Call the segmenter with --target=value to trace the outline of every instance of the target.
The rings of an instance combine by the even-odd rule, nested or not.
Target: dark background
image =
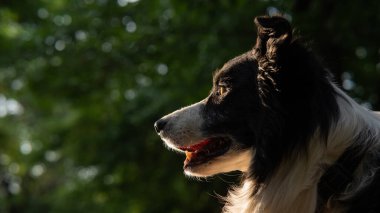
[[[255,1],[233,0],[159,0],[2,0],[0,7],[0,212],[105,212],[219,212],[221,207],[216,194],[225,195],[226,187],[231,182],[237,183],[237,174],[221,175],[201,181],[186,178],[182,173],[182,163],[184,156],[167,151],[153,129],[153,122],[166,113],[205,97],[210,89],[212,73],[227,60],[250,49],[254,45],[256,34],[253,22],[254,16],[281,12],[292,21],[296,34],[302,35],[336,76],[336,81],[361,104],[373,109],[379,109],[380,73],[380,5],[378,0],[348,0],[342,1],[320,0],[259,0]]]

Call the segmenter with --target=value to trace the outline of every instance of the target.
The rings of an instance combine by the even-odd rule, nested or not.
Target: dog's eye
[[[224,95],[227,91],[227,90],[226,86],[219,86],[218,90],[218,94],[220,95]]]

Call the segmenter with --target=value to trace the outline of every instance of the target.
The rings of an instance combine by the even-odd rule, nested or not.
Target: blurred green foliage
[[[189,104],[206,96],[211,86],[211,73],[228,59],[251,48],[255,41],[254,16],[281,11],[291,18],[296,30],[306,38],[336,75],[337,82],[360,102],[369,107],[379,109],[380,79],[380,6],[376,0],[360,1],[273,0],[247,1],[217,0],[213,1],[199,0],[186,1],[176,0],[31,0],[16,1],[4,0],[0,4],[0,212],[210,212],[220,212],[221,205],[215,194],[225,195],[227,184],[236,181],[234,176],[218,176],[201,182],[184,177],[181,167],[184,157],[165,150],[160,140],[155,134],[152,126],[154,121],[163,115],[181,106]]]

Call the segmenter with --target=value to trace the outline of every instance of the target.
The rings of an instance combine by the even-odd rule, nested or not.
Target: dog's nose
[[[154,127],[156,132],[159,133],[160,133],[160,131],[164,129],[164,128],[167,123],[167,121],[163,119],[160,119],[154,123]]]

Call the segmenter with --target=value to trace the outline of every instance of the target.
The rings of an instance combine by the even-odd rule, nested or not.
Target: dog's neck
[[[317,185],[319,178],[323,172],[318,162],[322,161],[323,156],[314,152],[310,152],[311,156],[307,159],[304,158],[307,156],[294,156],[282,164],[268,181],[257,187],[255,180],[248,178],[245,179],[242,186],[230,192],[228,198],[228,202],[224,210],[226,212],[294,212],[314,212],[316,206],[317,196]],[[323,150],[323,143],[313,143],[316,145],[310,148],[314,150]],[[257,188],[257,192],[253,191]]]
[[[347,96],[343,95],[337,98],[340,109],[340,118],[329,134],[327,143],[320,138],[317,132],[310,142],[307,151],[304,155],[300,154],[289,156],[278,168],[274,174],[264,183],[257,186],[255,179],[246,178],[241,187],[230,190],[224,212],[274,212],[311,213],[316,211],[318,198],[318,184],[326,169],[335,163],[345,151],[349,147],[356,143],[372,143],[369,141],[354,141],[364,131],[368,131],[374,129],[373,135],[379,135],[378,130],[375,130],[374,125],[379,126],[380,122],[378,119],[374,119],[372,113],[367,111],[357,104]],[[329,203],[329,212],[339,212],[342,210],[337,204]],[[375,144],[364,144],[364,147],[375,146]],[[351,187],[350,191],[356,191],[355,187]]]

